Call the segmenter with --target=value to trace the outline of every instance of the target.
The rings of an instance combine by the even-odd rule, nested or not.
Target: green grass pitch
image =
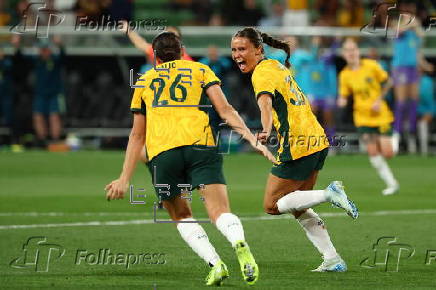
[[[0,153],[0,288],[85,289],[205,289],[204,281],[209,269],[185,244],[172,224],[153,223],[153,202],[156,201],[148,173],[143,165],[138,167],[132,183],[136,189],[145,188],[146,199],[134,197],[138,201],[146,201],[146,205],[131,205],[129,199],[107,202],[104,197],[104,185],[119,175],[123,158],[123,152],[87,152],[65,153],[27,152],[20,154]],[[260,278],[254,289],[436,289],[436,159],[408,156],[400,156],[389,162],[401,184],[401,192],[393,196],[381,196],[383,185],[370,165],[366,156],[336,156],[328,158],[324,169],[320,174],[316,188],[325,188],[331,180],[343,180],[348,193],[362,211],[359,220],[353,221],[342,212],[327,205],[318,206],[315,211],[322,213],[335,246],[350,267],[348,273],[310,273],[321,261],[320,255],[307,239],[298,224],[289,217],[269,218],[262,210],[263,191],[270,165],[257,154],[225,155],[225,173],[233,212],[242,217],[247,239],[260,267]],[[242,280],[236,258],[228,242],[211,224],[204,224],[210,239],[229,268],[230,278],[226,280],[223,289],[249,289]],[[386,266],[362,267],[360,262],[366,258],[374,260],[373,244],[381,237],[396,237],[396,243],[379,245],[377,260],[383,262],[385,253],[389,253],[388,270],[395,270],[399,254],[398,272],[386,271]],[[94,260],[101,249],[120,255],[119,264],[106,264]],[[207,219],[197,192],[192,194],[192,205],[196,219]],[[46,237],[46,245],[29,245],[24,251],[23,246],[30,237]],[[122,261],[130,253],[132,261],[143,254],[143,262],[127,266]],[[157,211],[158,220],[167,219],[164,212]],[[77,260],[78,251],[84,255],[93,255]],[[27,225],[15,228],[11,225]],[[144,193],[135,190],[135,195]]]

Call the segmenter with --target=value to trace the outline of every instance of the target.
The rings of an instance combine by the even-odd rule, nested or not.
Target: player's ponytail
[[[274,48],[280,49],[284,50],[287,56],[285,62],[285,66],[289,68],[290,64],[289,59],[290,59],[291,51],[289,44],[283,41],[276,39],[265,33],[262,33],[258,30],[252,27],[246,27],[236,33],[233,37],[244,37],[250,40],[251,43],[257,48],[264,43]],[[262,51],[263,53],[263,48]]]
[[[291,52],[289,44],[283,41],[276,39],[265,33],[261,33],[261,35],[263,42],[264,43],[274,48],[280,49],[284,50],[286,54],[285,65],[288,68],[290,68],[290,64],[289,60],[290,58]]]
[[[162,62],[166,62],[176,60],[181,58],[182,50],[182,44],[180,39],[175,33],[166,31],[159,34],[154,38],[152,43],[152,47],[155,53],[155,56],[159,58]]]

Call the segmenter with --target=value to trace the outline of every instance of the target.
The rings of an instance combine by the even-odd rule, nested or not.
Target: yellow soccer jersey
[[[256,97],[257,98],[262,94],[268,94],[272,97],[273,115],[273,124],[277,131],[279,140],[278,161],[281,162],[298,159],[322,150],[330,145],[323,129],[312,112],[309,101],[298,86],[291,74],[290,70],[277,61],[267,59],[260,62],[256,67],[252,75],[252,82]]]
[[[381,83],[388,79],[388,75],[376,61],[368,59],[362,59],[360,65],[359,69],[355,70],[346,67],[339,73],[339,93],[340,97],[348,97],[353,94],[353,101],[354,99],[353,115],[355,126],[358,127],[364,126],[369,127],[376,127],[385,126],[393,122],[393,115],[386,102],[383,100],[379,111],[376,112],[371,109],[375,101],[380,97],[382,90]]]
[[[210,104],[205,91],[208,87],[221,82],[207,65],[196,62],[183,60],[177,60],[161,64],[145,73],[135,84],[142,87],[136,88],[131,103],[131,111],[146,114],[146,150],[149,161],[162,152],[181,146],[192,145],[200,145],[215,146],[215,141],[209,121],[208,108],[197,106]]]

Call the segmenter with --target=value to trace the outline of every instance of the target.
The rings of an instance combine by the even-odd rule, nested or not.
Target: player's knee
[[[172,219],[176,221],[188,218],[192,218],[192,213],[189,207],[179,207],[172,210],[168,210],[169,213]]]
[[[384,146],[384,148],[382,148],[381,152],[382,156],[386,159],[390,159],[390,158],[394,157],[395,154],[392,146]]]
[[[388,150],[383,152],[383,156],[385,159],[389,159],[393,157],[394,157],[394,153],[393,150]]]
[[[292,211],[291,213],[297,220],[302,214],[306,213],[307,209],[304,209],[300,211]]]
[[[217,208],[213,210],[209,210],[208,213],[209,216],[213,223],[214,221],[214,224],[216,220],[224,213],[228,213],[231,211],[227,208],[221,207],[223,208]]]
[[[379,150],[375,147],[371,146],[367,146],[367,152],[370,157],[373,156],[378,156],[380,154]]]

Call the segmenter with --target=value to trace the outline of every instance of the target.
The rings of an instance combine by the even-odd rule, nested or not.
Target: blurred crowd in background
[[[79,16],[87,16],[91,19],[100,19],[102,15],[111,15],[114,20],[122,19],[129,20],[136,19],[163,18],[168,20],[168,25],[188,26],[203,25],[218,26],[222,25],[231,26],[267,26],[296,25],[301,26],[310,25],[356,27],[362,27],[371,16],[374,7],[382,3],[395,3],[399,1],[393,0],[262,0],[130,0],[46,0],[47,7],[61,11],[73,19]],[[27,8],[29,3],[43,1],[15,0],[0,0],[0,25],[12,25],[19,22],[23,11]],[[414,2],[414,7],[408,7],[407,10],[415,14],[425,22],[429,21],[434,4],[432,0],[425,0],[421,1],[402,1],[406,2]],[[388,6],[385,6],[381,12],[386,18]],[[383,16],[379,22],[384,23]]]
[[[15,144],[18,152],[22,145],[28,146],[45,147],[48,142],[62,140],[66,134],[64,128],[129,128],[131,120],[129,106],[132,90],[127,84],[117,56],[69,55],[65,51],[61,37],[54,37],[32,44],[38,52],[35,56],[23,53],[20,37],[12,34],[0,37],[0,128],[7,128],[7,133],[0,134],[0,144]],[[64,25],[74,25],[77,17],[87,16],[89,20],[98,20],[108,15],[114,20],[135,20],[155,18],[166,19],[166,25],[183,26],[257,26],[261,27],[282,26],[308,26],[361,27],[373,20],[373,8],[382,3],[395,3],[395,1],[329,0],[267,0],[263,1],[243,0],[46,0],[46,6],[66,14]],[[351,108],[339,114],[334,102],[337,94],[337,75],[345,65],[340,53],[341,39],[332,37],[316,37],[301,45],[295,36],[282,37],[292,45],[291,65],[298,83],[311,100],[314,108],[329,136],[339,132],[353,132]],[[427,155],[429,149],[421,143],[431,143],[430,132],[435,129],[433,117],[436,113],[434,93],[434,71],[431,58],[423,59],[414,64],[421,73],[417,86],[420,102],[414,105],[416,117],[411,112],[399,113],[408,103],[399,108],[395,99],[398,92],[394,90],[387,98],[392,109],[401,119],[396,128],[405,139],[405,149],[412,153],[419,151]],[[216,46],[210,44],[207,55],[191,55],[193,59],[209,65],[223,82],[223,88],[228,99],[241,114],[251,129],[260,128],[259,113],[253,94],[249,76],[242,75],[229,57],[221,56]],[[11,26],[21,23],[24,12],[32,1],[16,0],[0,0],[0,26]],[[403,1],[398,7],[416,16],[420,27],[428,27],[436,5],[430,1]],[[142,72],[151,67],[149,58],[128,55],[126,59],[129,68]],[[388,71],[392,72],[391,58],[381,57],[377,48],[371,48],[364,56],[375,59]],[[381,5],[376,20],[381,27],[386,21],[388,5]],[[265,47],[267,57],[284,62],[284,55],[279,51]],[[3,54],[2,46],[13,46],[13,53],[8,55]],[[415,48],[418,54],[423,42],[417,35]],[[327,99],[327,105],[320,106],[317,98]],[[405,122],[403,129],[402,119],[417,118],[415,122]],[[189,46],[185,49],[189,55]]]

